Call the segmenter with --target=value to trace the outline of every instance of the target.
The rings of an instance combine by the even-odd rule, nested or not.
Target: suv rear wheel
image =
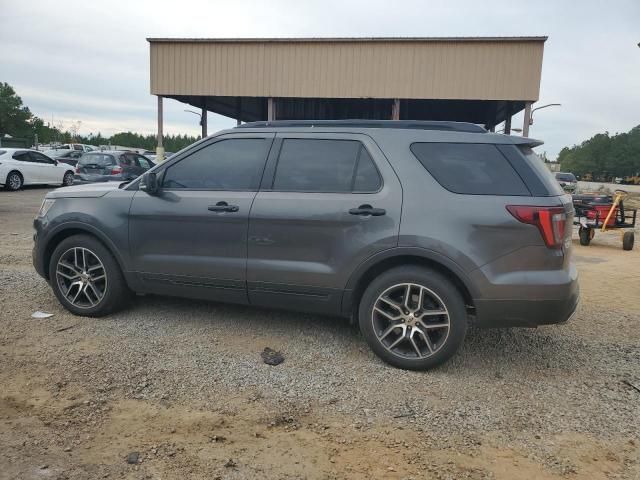
[[[387,363],[400,368],[414,370],[425,370],[442,364],[452,356],[463,342],[467,327],[467,317],[464,300],[457,288],[443,275],[431,269],[409,266],[393,268],[378,277],[367,287],[361,300],[359,310],[359,322],[361,331],[373,351]]]
[[[76,315],[98,317],[106,315],[124,306],[129,296],[129,292],[119,266],[114,257],[102,243],[93,237],[86,235],[75,235],[63,240],[55,249],[52,255],[49,266],[49,277],[55,295],[65,308]]]

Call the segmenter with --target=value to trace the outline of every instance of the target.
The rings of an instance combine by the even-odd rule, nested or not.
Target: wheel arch
[[[74,235],[81,234],[92,236],[102,243],[113,256],[116,260],[122,272],[125,272],[123,261],[118,251],[112,241],[98,229],[89,225],[80,223],[70,223],[61,226],[51,233],[44,248],[43,259],[43,266],[45,278],[49,279],[49,264],[53,253],[56,247],[64,240]]]
[[[4,180],[6,185],[6,181],[11,174],[15,172],[16,173],[21,177],[23,185],[25,184],[25,177],[24,175],[19,168],[17,168],[14,166],[12,166],[7,173],[5,178]]]
[[[477,296],[477,291],[465,273],[457,264],[447,257],[433,251],[421,248],[413,247],[404,248],[403,247],[388,250],[375,255],[359,266],[350,278],[344,291],[341,310],[345,316],[350,316],[353,322],[357,317],[357,311],[359,302],[366,288],[375,277],[392,268],[404,265],[416,265],[433,269],[450,279],[463,296],[465,303],[468,307],[475,308],[473,299]]]

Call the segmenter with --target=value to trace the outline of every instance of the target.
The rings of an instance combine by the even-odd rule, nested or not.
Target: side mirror
[[[150,195],[156,195],[159,190],[159,186],[157,178],[157,174],[154,172],[148,172],[150,173],[145,173],[142,177],[140,184],[140,190],[144,191]]]

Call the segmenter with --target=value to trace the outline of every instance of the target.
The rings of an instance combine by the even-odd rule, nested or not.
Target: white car
[[[68,164],[57,161],[35,150],[14,148],[0,148],[0,185],[11,191],[19,190],[23,185],[50,184],[69,186],[73,184],[75,173],[73,167]]]

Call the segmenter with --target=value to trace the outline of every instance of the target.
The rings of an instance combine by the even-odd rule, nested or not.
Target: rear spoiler
[[[538,147],[544,143],[543,141],[526,137],[514,136],[508,136],[508,137],[514,145],[519,145],[528,146],[532,148]]]

